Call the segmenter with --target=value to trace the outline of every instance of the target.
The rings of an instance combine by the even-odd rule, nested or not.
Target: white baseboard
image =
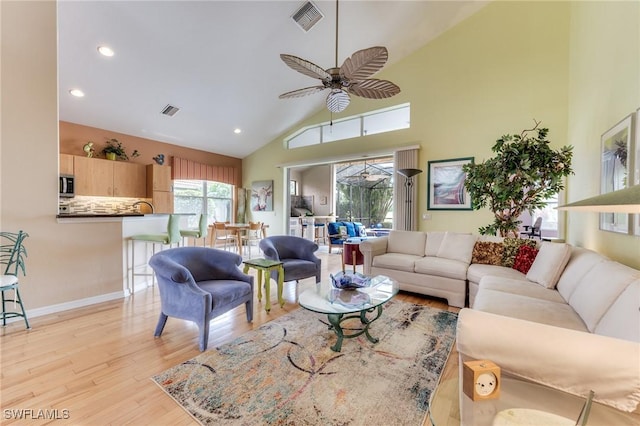
[[[119,292],[116,292],[87,298],[39,308],[28,310],[26,311],[28,319],[35,317],[46,315],[83,307],[103,302],[124,298],[125,296],[124,290]],[[11,318],[15,321],[23,321],[23,318]]]

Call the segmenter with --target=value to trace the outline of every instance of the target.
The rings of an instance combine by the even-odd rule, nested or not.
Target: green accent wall
[[[568,133],[569,143],[576,147],[574,162],[575,176],[569,181],[567,201],[576,201],[600,194],[600,169],[601,135],[620,121],[640,108],[640,2],[598,2],[571,2],[569,98],[569,128]],[[568,241],[576,245],[591,248],[627,265],[640,269],[640,237],[614,233],[599,230],[599,213],[571,212],[568,216]],[[636,150],[640,144],[636,134]],[[636,123],[636,129],[640,131],[640,123]]]
[[[284,233],[288,214],[283,210],[285,185],[282,165],[327,160],[370,152],[390,151],[406,146],[420,146],[419,167],[425,171],[418,179],[419,216],[426,212],[427,161],[474,156],[477,163],[491,156],[491,147],[502,134],[519,132],[533,126],[534,118],[550,129],[549,138],[555,148],[568,144],[574,146],[576,174],[568,180],[566,195],[567,202],[599,194],[599,138],[604,131],[640,106],[639,37],[639,2],[493,2],[408,57],[383,69],[376,77],[388,79],[399,85],[403,92],[390,99],[375,101],[353,97],[351,105],[341,114],[334,114],[334,119],[405,102],[411,102],[411,129],[292,150],[285,149],[283,138],[303,126],[328,121],[331,115],[324,109],[309,119],[295,125],[269,144],[243,160],[244,183],[247,187],[252,180],[274,179],[274,212],[255,218],[270,223],[270,234]],[[640,238],[598,231],[597,213],[560,213],[561,227],[568,242],[596,250],[633,267],[640,268]],[[429,211],[432,220],[419,220],[419,230],[448,230],[477,233],[477,229],[491,221],[491,213],[487,209],[479,211]]]

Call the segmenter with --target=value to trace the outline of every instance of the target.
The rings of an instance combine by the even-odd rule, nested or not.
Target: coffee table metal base
[[[328,320],[331,325],[329,328],[334,330],[337,335],[337,342],[330,348],[335,352],[340,352],[341,350],[342,342],[344,338],[353,338],[364,334],[371,343],[378,343],[379,339],[372,337],[369,333],[369,326],[382,315],[383,310],[382,305],[377,305],[379,306],[363,310],[358,313],[349,315],[341,314],[342,313],[327,314]],[[355,333],[349,334],[344,334],[344,330],[341,326],[341,323],[352,318],[359,318],[364,328],[358,329]],[[377,309],[377,314],[374,318],[370,319],[365,316],[369,313],[376,311]]]

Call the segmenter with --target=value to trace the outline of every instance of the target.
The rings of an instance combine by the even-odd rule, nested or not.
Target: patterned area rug
[[[392,300],[385,305],[382,317],[371,325],[370,333],[381,340],[375,345],[362,336],[344,340],[340,354],[329,349],[336,341],[335,331],[329,330],[326,316],[301,309],[281,317],[245,334],[232,342],[211,350],[153,377],[155,382],[202,424],[245,425],[422,425],[430,395],[435,390],[454,341],[457,314],[429,307]],[[360,320],[350,320],[343,328],[356,327]]]

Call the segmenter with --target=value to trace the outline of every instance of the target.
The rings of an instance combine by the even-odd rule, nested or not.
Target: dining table
[[[250,227],[250,223],[228,223],[225,227],[229,230],[236,232],[238,237],[237,240],[237,244],[238,254],[242,253],[242,235],[248,231]],[[263,223],[261,228],[262,230],[262,238],[266,238],[267,234],[266,233],[266,229],[270,226]]]

